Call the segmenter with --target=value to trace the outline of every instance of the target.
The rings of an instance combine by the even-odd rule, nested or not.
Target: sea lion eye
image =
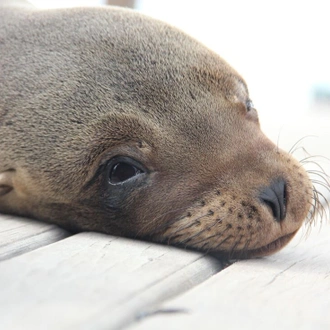
[[[246,107],[248,112],[252,110],[254,107],[253,102],[250,100],[249,99],[246,103]]]
[[[123,183],[124,182],[142,173],[143,173],[143,171],[135,166],[127,162],[121,161],[119,161],[112,165],[110,169],[109,174],[109,183],[114,185]]]

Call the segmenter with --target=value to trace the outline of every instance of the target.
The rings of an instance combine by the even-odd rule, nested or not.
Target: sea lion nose
[[[262,203],[266,204],[270,207],[274,217],[277,222],[284,220],[286,213],[286,208],[287,204],[286,197],[286,182],[280,178],[275,181],[269,186],[263,189],[260,194],[259,197]]]

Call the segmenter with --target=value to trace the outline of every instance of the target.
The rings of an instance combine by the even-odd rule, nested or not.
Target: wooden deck
[[[31,220],[0,215],[0,329],[48,329],[204,329],[330,329],[330,225],[324,223],[320,229],[314,229],[306,241],[299,234],[288,247],[271,257],[237,262],[221,271],[223,264],[211,257],[170,247],[94,233],[84,233],[72,235],[54,226]]]

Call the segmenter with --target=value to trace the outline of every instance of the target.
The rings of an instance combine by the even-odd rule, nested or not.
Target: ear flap
[[[0,173],[0,197],[6,194],[12,190],[13,188],[13,178],[15,174],[15,171],[13,170],[10,170]]]

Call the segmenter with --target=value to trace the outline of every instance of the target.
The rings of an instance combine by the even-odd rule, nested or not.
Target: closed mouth
[[[278,251],[284,247],[293,237],[296,233],[297,231],[294,232],[281,237],[262,247],[255,249],[246,251],[247,257],[245,258],[259,257],[266,256],[274,253]]]
[[[266,245],[256,249],[248,250],[242,250],[234,251],[230,253],[222,251],[220,252],[211,252],[210,254],[217,258],[224,259],[248,259],[270,255],[278,251],[284,247],[294,236],[298,232],[296,231],[289,234],[283,236],[273,241]]]

